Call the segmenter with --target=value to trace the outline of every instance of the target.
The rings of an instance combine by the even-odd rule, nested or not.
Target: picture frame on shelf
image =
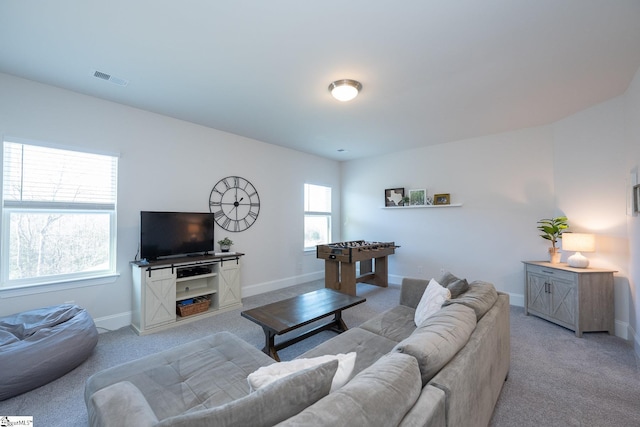
[[[385,189],[385,207],[403,206],[403,200],[405,196],[404,188],[392,188],[390,189]]]
[[[409,206],[423,206],[427,204],[426,189],[409,189]]]
[[[436,205],[449,205],[450,203],[450,194],[448,193],[441,193],[439,194],[434,194],[433,199],[433,204]]]

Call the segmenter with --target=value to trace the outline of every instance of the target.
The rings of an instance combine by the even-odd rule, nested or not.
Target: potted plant
[[[226,237],[223,239],[218,241],[218,243],[220,246],[220,250],[223,252],[228,252],[232,244],[233,246],[233,241],[231,240],[227,237]]]
[[[556,246],[557,241],[562,238],[562,234],[568,227],[567,221],[569,221],[565,215],[548,219],[542,219],[537,222],[538,226],[537,225],[538,230],[542,232],[541,237],[551,242],[551,246],[549,249],[550,263],[559,263],[561,254]]]

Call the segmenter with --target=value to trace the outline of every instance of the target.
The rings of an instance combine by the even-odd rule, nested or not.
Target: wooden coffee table
[[[241,312],[241,316],[253,321],[262,327],[265,335],[265,346],[262,350],[275,360],[280,361],[277,351],[325,330],[330,330],[341,333],[348,329],[342,318],[342,311],[358,304],[365,302],[365,298],[349,295],[330,289],[325,288],[259,307]],[[333,320],[295,337],[275,345],[275,336],[284,334],[334,314]]]

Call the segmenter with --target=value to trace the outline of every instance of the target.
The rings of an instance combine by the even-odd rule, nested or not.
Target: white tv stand
[[[205,256],[172,258],[149,262],[137,261],[131,262],[133,279],[133,301],[132,328],[140,335],[157,331],[241,307],[240,268],[240,258],[245,254],[234,252]],[[207,311],[184,317],[179,316],[176,312],[176,302],[202,296],[209,298],[212,303]]]

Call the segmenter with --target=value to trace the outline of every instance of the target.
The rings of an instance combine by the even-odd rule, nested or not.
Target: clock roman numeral
[[[224,212],[223,210],[219,210],[214,213],[214,218],[217,220],[224,216]]]
[[[221,227],[227,230],[229,230],[229,228],[228,227],[231,221],[231,219],[227,217],[221,225]]]

